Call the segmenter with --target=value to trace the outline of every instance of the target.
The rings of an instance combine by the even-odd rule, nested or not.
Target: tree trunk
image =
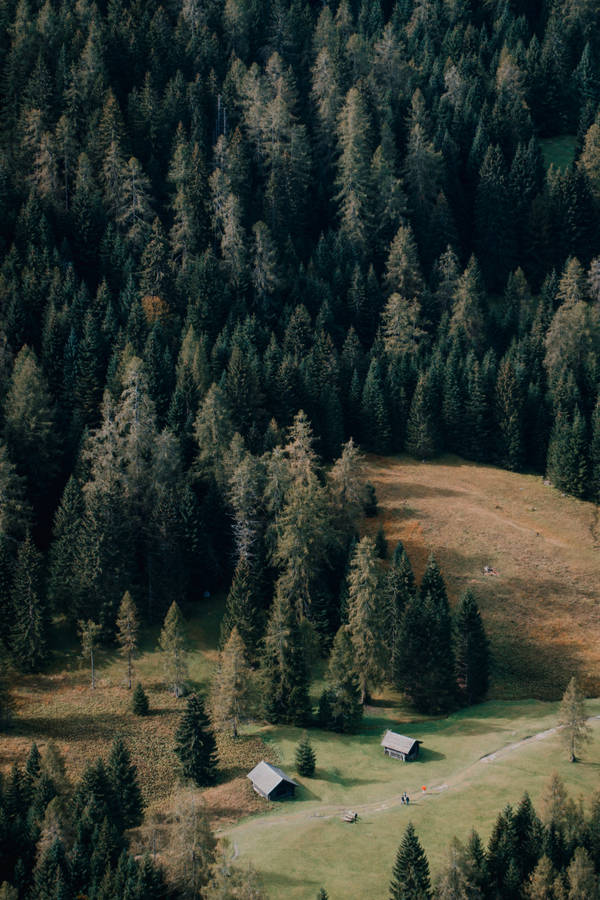
[[[131,656],[131,652],[129,652],[128,655],[128,689],[131,690],[132,682],[132,671]]]
[[[92,649],[90,656],[91,654],[91,685],[92,689],[95,689],[95,680],[94,659],[94,654]]]

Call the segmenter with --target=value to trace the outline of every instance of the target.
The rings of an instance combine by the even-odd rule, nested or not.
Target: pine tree
[[[95,690],[95,655],[99,644],[103,626],[90,620],[79,620],[78,627],[79,635],[82,648],[82,657],[90,659],[91,673],[91,687]]]
[[[408,602],[416,597],[416,586],[411,564],[402,543],[398,542],[389,568],[383,584],[384,620],[384,633],[392,683],[399,687],[403,686],[401,673],[403,653],[402,638],[402,622],[404,611]]]
[[[123,829],[136,827],[142,823],[143,803],[137,776],[137,767],[131,763],[130,754],[121,738],[116,738],[113,743],[107,765],[107,774],[114,798],[116,811]]]
[[[181,695],[187,674],[187,640],[184,620],[177,603],[173,602],[166,615],[161,632],[158,645],[162,653],[166,680],[167,684],[177,698]]]
[[[475,598],[471,591],[467,590],[461,598],[455,613],[454,625],[455,631],[455,659],[458,685],[468,704],[483,700],[487,692],[489,680],[489,644]]]
[[[584,698],[574,675],[570,681],[564,693],[559,711],[558,723],[561,728],[561,734],[568,751],[571,763],[577,761],[576,753],[591,739],[591,733],[587,721]]]
[[[271,609],[264,638],[264,649],[262,659],[262,675],[264,680],[263,701],[265,716],[269,722],[305,725],[310,717],[309,676],[302,638],[296,615],[290,603],[281,591],[277,591]]]
[[[140,681],[138,682],[132,696],[132,710],[135,715],[140,716],[146,716],[149,711],[149,703],[148,698]]]
[[[203,700],[197,695],[191,695],[187,701],[185,710],[181,717],[175,736],[175,746],[174,751],[180,761],[184,777],[192,780],[196,785],[201,786],[213,784],[217,776],[217,756],[216,743],[205,708]]]
[[[307,732],[304,732],[302,738],[296,748],[295,755],[296,769],[299,775],[305,777],[311,777],[315,773],[316,758],[315,753],[309,739]]]
[[[139,622],[138,621],[136,608],[129,591],[126,591],[122,599],[116,624],[117,628],[117,641],[127,661],[127,673],[128,689],[131,689],[132,684],[133,664],[133,658],[137,651]]]
[[[211,720],[216,731],[231,729],[234,738],[238,737],[238,728],[241,720],[247,716],[251,698],[251,672],[246,660],[246,648],[236,626],[234,626],[220,654],[218,665],[211,685],[210,704]]]
[[[45,661],[46,655],[48,624],[42,588],[42,558],[28,533],[24,542],[19,546],[12,588],[13,618],[11,637],[11,647],[14,660],[19,667],[27,671],[38,671]]]
[[[393,878],[390,885],[390,894],[391,900],[428,900],[431,896],[431,890],[429,868],[427,858],[418,839],[413,824],[409,823],[398,851],[393,871]]]

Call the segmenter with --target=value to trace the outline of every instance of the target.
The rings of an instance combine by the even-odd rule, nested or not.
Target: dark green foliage
[[[263,702],[264,714],[268,721],[302,725],[306,725],[310,719],[309,674],[302,637],[296,615],[288,601],[278,592],[274,600],[264,639],[264,648],[261,663],[264,685]]]
[[[307,733],[305,732],[302,737],[301,741],[297,744],[295,755],[296,769],[299,775],[306,777],[310,777],[315,773],[316,757]]]
[[[175,744],[174,751],[180,761],[184,777],[192,780],[196,785],[201,786],[213,784],[217,776],[217,760],[216,741],[207,716],[202,698],[197,695],[191,695],[186,702],[186,708],[180,720],[175,736]]]
[[[447,710],[452,706],[455,696],[454,656],[452,642],[452,626],[448,601],[442,576],[434,558],[430,557],[417,597],[408,599],[403,615],[400,640],[401,650],[397,676],[399,684],[420,711]]]
[[[146,716],[149,711],[149,703],[148,698],[140,681],[138,682],[132,696],[132,710],[135,715],[140,716]]]
[[[413,826],[410,822],[407,827],[396,857],[390,889],[390,900],[426,900],[431,897],[431,890],[429,868],[427,858],[419,841]]]
[[[46,652],[48,625],[42,576],[42,558],[29,534],[19,547],[12,589],[13,613],[13,623],[11,639],[11,647],[15,663],[24,671],[38,671],[46,660]]]
[[[143,803],[137,776],[137,768],[131,763],[129,752],[120,738],[116,738],[112,746],[107,765],[107,772],[113,795],[115,807],[119,821],[120,830],[138,826],[142,820]]]
[[[388,544],[385,536],[385,532],[382,525],[380,526],[376,534],[375,543],[375,548],[376,554],[379,559],[386,559],[388,552]]]
[[[347,626],[341,626],[336,635],[332,647],[327,674],[329,686],[322,694],[319,703],[318,719],[321,727],[343,733],[357,733],[362,722],[363,710],[359,677],[356,670],[354,649]]]
[[[365,489],[364,514],[368,517],[373,517],[377,515],[377,501],[375,489],[371,482],[366,482]]]
[[[489,680],[489,644],[475,598],[471,591],[466,591],[460,600],[454,616],[455,636],[455,656],[458,687],[467,703],[471,704],[483,700],[487,692]]]

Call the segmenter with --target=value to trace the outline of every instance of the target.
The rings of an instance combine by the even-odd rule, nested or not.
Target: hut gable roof
[[[416,743],[418,745],[423,742],[396,733],[390,730],[387,730],[381,742],[381,746],[405,754],[409,754]]]
[[[277,767],[270,764],[262,760],[247,776],[260,791],[267,795],[271,793],[277,785],[284,781],[298,787],[296,782]]]

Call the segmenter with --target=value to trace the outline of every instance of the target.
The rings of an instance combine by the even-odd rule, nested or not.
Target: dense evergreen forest
[[[595,0],[312,0],[62,0],[0,0],[0,719],[6,711],[5,664],[30,673],[47,665],[53,627],[78,625],[91,663],[96,640],[133,647],[130,623],[163,624],[160,649],[174,659],[172,683],[178,696],[181,611],[218,589],[228,594],[210,716],[236,730],[245,674],[260,667],[264,690],[262,714],[269,722],[307,724],[313,715],[309,693],[311,660],[332,651],[317,719],[323,728],[356,731],[371,688],[386,680],[401,688],[419,711],[441,712],[486,696],[489,648],[475,599],[468,591],[452,616],[441,571],[432,557],[419,588],[401,545],[384,571],[385,537],[357,539],[357,521],[376,512],[374,490],[364,483],[360,450],[431,458],[444,452],[546,475],[561,491],[597,502],[600,497],[600,34]],[[123,831],[141,820],[139,791],[125,746],[116,743],[109,762],[90,765],[78,787],[65,786],[64,764],[52,749],[14,770],[0,791],[0,838],[13,863],[1,870],[5,897],[163,897],[167,888],[151,860],[130,857]],[[588,822],[578,810],[542,825],[526,799],[516,811],[504,810],[486,855],[478,842],[455,850],[454,876],[477,882],[468,896],[516,896],[531,876],[530,896],[562,896],[598,862],[598,802]],[[209,722],[201,699],[191,699],[177,736],[177,753],[198,784],[215,779],[213,760],[191,758],[189,736]],[[550,166],[554,137],[573,150],[568,163]],[[412,832],[409,842],[428,883],[429,875]]]
[[[599,310],[600,48],[593,1],[465,3],[461,0],[316,3],[259,0],[63,3],[2,0],[1,15],[0,306],[0,594],[2,638],[26,668],[36,669],[44,656],[44,624],[51,614],[97,618],[111,632],[123,591],[131,590],[145,619],[161,621],[172,600],[195,600],[218,587],[253,580],[257,617],[267,612],[274,582],[332,638],[340,619],[339,599],[356,515],[356,444],[379,453],[405,450],[421,458],[452,450],[472,459],[546,472],[562,490],[596,500],[600,489]],[[560,134],[576,134],[575,160],[564,168],[545,167],[539,141]],[[329,486],[314,449],[325,462],[339,459]]]

